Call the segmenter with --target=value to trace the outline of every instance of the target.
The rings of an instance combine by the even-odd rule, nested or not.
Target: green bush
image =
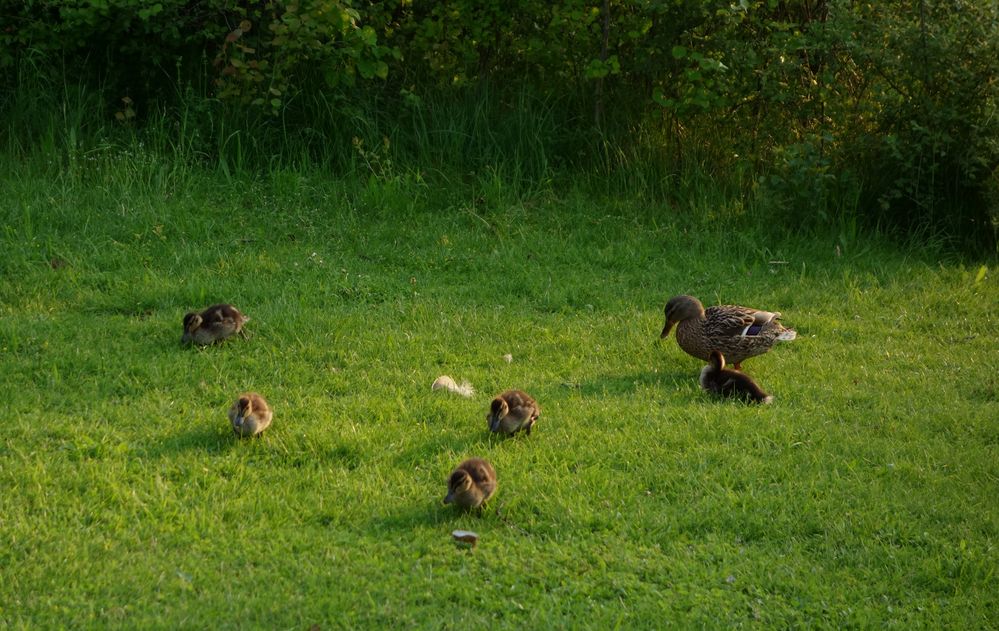
[[[901,13],[897,16],[873,15],[864,23],[866,40],[880,36],[881,46],[866,45],[863,58],[865,74],[871,78],[866,96],[876,114],[874,132],[853,148],[865,175],[865,194],[876,217],[901,224],[920,223],[950,226],[953,231],[971,236],[994,236],[994,223],[999,217],[993,195],[999,163],[999,120],[996,109],[999,95],[999,38],[997,32],[999,9],[995,3],[959,2],[921,2],[918,12]]]
[[[100,125],[143,128],[152,114],[180,119],[179,128],[197,131],[206,157],[220,159],[237,140],[267,163],[277,158],[350,160],[355,137],[374,147],[388,137],[398,165],[403,157],[418,170],[450,157],[454,170],[528,159],[531,178],[552,167],[624,173],[660,193],[651,164],[664,180],[692,168],[744,189],[755,184],[767,202],[819,228],[846,212],[867,225],[939,230],[987,244],[995,242],[999,172],[999,119],[996,115],[999,68],[999,5],[965,0],[869,3],[840,0],[745,0],[714,5],[693,0],[555,0],[457,0],[433,4],[400,0],[364,4],[350,0],[227,1],[223,0],[91,0],[7,2],[0,13],[0,60],[9,94],[25,95],[25,63],[49,76],[56,87],[75,81],[103,96]],[[9,97],[0,106],[10,128],[18,108]]]

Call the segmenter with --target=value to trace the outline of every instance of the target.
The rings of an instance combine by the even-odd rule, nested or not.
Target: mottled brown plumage
[[[484,459],[476,458],[471,458],[464,461],[456,467],[449,477],[448,484],[448,492],[444,500],[445,504],[453,503],[464,508],[478,508],[491,498],[497,488],[496,474],[491,464]]]
[[[184,330],[181,342],[186,344],[209,345],[241,332],[243,326],[249,319],[233,306],[229,304],[218,304],[211,306],[199,313],[189,312],[183,317],[183,326]]]
[[[486,417],[490,431],[507,434],[513,434],[519,431],[524,430],[528,436],[534,424],[540,415],[540,409],[536,401],[528,394],[520,390],[509,390],[500,394],[492,400],[489,413]]]
[[[229,410],[228,415],[235,433],[240,437],[250,437],[260,434],[270,425],[273,417],[273,412],[262,396],[253,392],[248,392],[240,395]]]
[[[768,352],[777,341],[789,341],[795,339],[796,331],[784,328],[779,321],[781,313],[764,311],[735,305],[723,305],[711,307],[705,310],[701,302],[692,296],[683,295],[670,298],[665,308],[666,323],[661,333],[661,339],[666,337],[676,323],[676,339],[682,350],[694,357],[709,361],[711,351],[718,350],[739,370],[741,362],[747,359]]]
[[[721,396],[739,398],[753,402],[767,404],[772,403],[772,397],[763,391],[751,377],[743,373],[725,368],[725,359],[722,353],[714,349],[709,356],[710,363],[702,369],[699,380],[702,388],[707,391]]]

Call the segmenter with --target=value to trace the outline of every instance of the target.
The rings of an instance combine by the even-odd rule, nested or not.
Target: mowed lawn
[[[666,204],[574,193],[521,195],[469,185],[450,193],[405,177],[351,185],[293,173],[229,182],[150,168],[138,176],[45,176],[28,170],[2,175],[0,265],[0,626],[15,628],[385,628],[537,628],[788,627],[995,628],[999,623],[997,576],[999,521],[999,346],[995,262],[900,248],[865,235],[779,238],[733,211],[712,216],[688,201]],[[770,407],[711,399],[696,385],[701,363],[660,337],[665,300],[679,293],[781,312],[799,338],[743,365],[776,400]],[[183,313],[224,300],[249,314],[248,337],[201,350],[179,345]],[[480,516],[442,505],[448,472],[470,455],[489,459],[497,470],[500,490]],[[512,386],[532,393],[544,411],[532,435],[503,439],[488,434],[485,418],[491,396]],[[237,394],[248,389],[262,393],[276,410],[272,427],[258,440],[236,440],[225,414]],[[476,386],[471,400],[429,389],[442,373]],[[449,533],[458,527],[480,533],[476,550],[456,545]]]

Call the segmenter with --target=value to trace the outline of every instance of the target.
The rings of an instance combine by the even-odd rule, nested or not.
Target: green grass
[[[964,261],[931,249],[904,250],[864,235],[772,237],[734,204],[703,215],[716,200],[691,198],[672,207],[574,189],[519,191],[494,172],[446,188],[409,177],[336,178],[278,171],[260,180],[200,174],[145,155],[1,170],[0,395],[0,627],[281,628],[388,626],[537,628],[692,627],[994,627],[999,619],[996,579],[999,488],[995,261]],[[777,402],[758,408],[711,399],[696,387],[700,363],[659,337],[664,301],[676,293],[782,311],[799,339],[745,365]],[[198,351],[178,345],[185,310],[229,300],[250,314],[249,338]],[[494,462],[501,488],[481,517],[442,506],[446,476],[461,459],[475,455]],[[503,440],[487,435],[484,418],[492,393],[520,387],[537,397],[544,412],[532,436]],[[258,440],[236,441],[224,415],[236,394],[249,388],[265,395],[276,410],[274,425]],[[429,390],[440,373],[472,381],[479,393],[469,401]],[[455,527],[476,530],[482,539],[474,552],[458,548],[448,536]]]

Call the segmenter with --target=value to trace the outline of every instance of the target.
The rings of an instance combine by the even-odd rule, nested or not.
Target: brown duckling
[[[187,344],[209,345],[222,340],[238,333],[242,333],[242,327],[250,319],[230,304],[217,304],[211,306],[199,313],[189,312],[183,317],[183,327],[184,331],[181,342]]]
[[[240,437],[250,437],[260,434],[271,424],[273,413],[264,398],[256,393],[248,392],[240,395],[229,410],[228,415],[235,433]]]
[[[740,398],[753,402],[767,404],[772,403],[773,397],[764,392],[751,377],[741,372],[725,368],[725,357],[720,351],[714,350],[709,354],[710,364],[702,369],[700,376],[700,385],[705,390],[723,396]]]
[[[540,415],[540,408],[534,399],[526,393],[520,390],[508,390],[498,395],[492,400],[490,410],[486,417],[490,431],[511,435],[523,429],[529,436],[533,425]]]
[[[444,500],[445,504],[453,503],[465,508],[478,508],[491,498],[497,488],[496,474],[491,464],[484,459],[476,458],[471,458],[462,462],[451,474],[448,481],[448,492]]]
[[[743,360],[768,352],[777,341],[790,341],[795,339],[797,333],[792,329],[787,329],[779,323],[781,313],[764,311],[735,305],[720,305],[705,309],[699,299],[686,295],[670,298],[665,307],[665,324],[660,337],[665,339],[675,323],[677,344],[688,354],[704,361],[709,361],[710,352],[716,349],[722,352],[734,366],[739,371]]]

